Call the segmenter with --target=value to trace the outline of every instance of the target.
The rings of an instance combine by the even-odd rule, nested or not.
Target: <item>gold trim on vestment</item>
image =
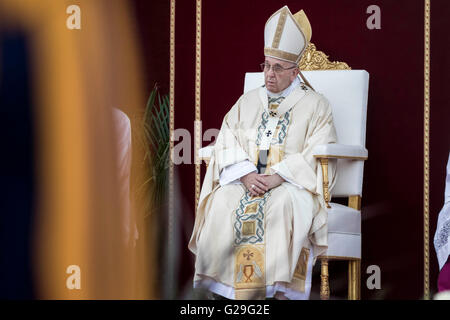
[[[245,209],[244,213],[248,214],[252,213],[256,213],[257,212],[258,204],[259,203],[255,203],[248,205]]]
[[[305,292],[305,286],[306,278],[308,270],[308,264],[310,253],[310,249],[304,247],[303,246],[297,262],[295,269],[293,278],[291,283],[291,287],[301,292]]]
[[[242,230],[242,234],[245,236],[249,236],[257,234],[256,233],[256,222],[254,221],[244,221],[243,224]]]
[[[265,174],[270,174],[270,168],[283,160],[285,153],[286,138],[285,137],[282,144],[270,144],[269,149],[267,160],[267,165],[266,167]],[[279,132],[280,128],[280,124],[277,124],[273,138],[278,139]],[[290,119],[289,122],[285,130],[287,136],[290,126],[292,122]],[[279,120],[277,121],[284,121],[285,114],[281,115],[279,115]],[[291,117],[291,111],[289,110],[285,112],[290,114]],[[276,108],[278,109],[279,104]]]
[[[269,148],[268,156],[267,159],[267,163],[266,167],[265,174],[269,174],[270,172],[270,168],[275,165],[282,161],[282,160],[284,156],[284,151],[285,145],[283,144],[284,145],[271,144]],[[278,131],[277,129],[276,132]]]
[[[253,163],[253,164],[257,167],[258,164],[260,151],[259,147],[258,145],[255,149],[255,159]]]
[[[234,277],[235,299],[242,300],[265,299],[266,295],[265,263],[265,244],[259,245],[243,245],[235,247],[235,264]]]

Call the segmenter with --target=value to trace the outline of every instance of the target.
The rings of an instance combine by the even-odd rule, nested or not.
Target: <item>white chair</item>
[[[329,101],[332,108],[334,122],[339,143],[317,146],[314,151],[315,156],[322,166],[324,177],[324,197],[329,208],[328,215],[328,249],[326,253],[318,258],[321,260],[321,299],[328,299],[330,294],[328,278],[328,260],[349,260],[348,285],[348,298],[352,300],[360,299],[361,228],[361,204],[364,161],[368,156],[368,152],[365,146],[366,123],[369,75],[365,70],[317,70],[315,71],[301,71],[315,90],[323,94]],[[263,72],[245,74],[244,93],[264,84]],[[328,176],[327,172],[328,159],[337,159],[337,181],[330,193],[328,189]],[[199,157],[208,163],[211,147],[199,149]],[[338,197],[348,197],[348,206],[330,202],[331,196]],[[327,69],[333,69],[333,65],[327,67]]]

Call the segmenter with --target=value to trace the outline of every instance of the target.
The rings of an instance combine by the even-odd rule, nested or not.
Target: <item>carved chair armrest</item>
[[[359,161],[363,161],[367,160],[368,156],[368,152],[366,148],[362,146],[354,145],[332,144],[317,145],[313,150],[313,156],[319,160],[322,167],[323,181],[323,189],[324,199],[326,204],[328,208],[332,208],[329,204],[330,198],[329,184],[328,171],[328,159],[343,159]]]

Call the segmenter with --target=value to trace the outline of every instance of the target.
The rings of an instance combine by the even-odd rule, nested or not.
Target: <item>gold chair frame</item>
[[[321,275],[320,296],[322,300],[328,300],[330,296],[328,262],[331,260],[348,260],[348,300],[358,300],[361,298],[360,293],[361,283],[360,285],[361,275],[361,259],[341,257],[336,257],[323,255],[318,257],[321,261]],[[304,71],[317,70],[352,70],[345,62],[330,62],[326,54],[316,49],[315,45],[311,43],[307,48],[299,63],[299,68]],[[330,198],[328,174],[328,160],[332,158],[339,158],[331,155],[321,155],[316,157],[321,163],[323,175],[323,194],[328,208],[330,208],[329,204]],[[348,197],[348,206],[359,211],[361,210],[361,196],[357,195],[353,195]],[[366,160],[366,158],[352,158],[346,157],[346,159],[353,160]]]

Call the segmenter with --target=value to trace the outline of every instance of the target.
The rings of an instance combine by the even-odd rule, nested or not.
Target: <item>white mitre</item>
[[[266,22],[264,33],[264,39],[265,43],[264,52],[265,56],[271,57],[298,64],[302,55],[310,41],[312,33],[311,25],[303,10],[299,11],[294,16],[286,5],[284,7],[275,12]]]

